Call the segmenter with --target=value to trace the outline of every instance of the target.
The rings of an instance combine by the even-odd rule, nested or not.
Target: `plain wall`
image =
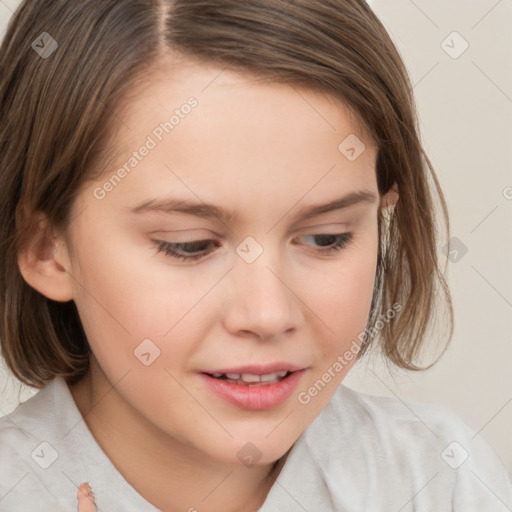
[[[510,148],[512,140],[512,1],[481,0],[469,2],[462,0],[375,0],[370,3],[399,48],[410,74],[416,96],[425,148],[437,172],[449,206],[452,236],[457,237],[468,250],[461,258],[461,251],[448,267],[448,277],[453,295],[455,314],[455,333],[449,349],[437,365],[423,373],[395,372],[391,375],[375,358],[355,367],[343,383],[370,394],[394,395],[405,401],[438,403],[449,406],[493,446],[512,473],[512,323],[512,158]],[[19,385],[0,368],[0,415],[10,412],[18,402],[32,395],[35,391]],[[0,34],[2,38],[10,15],[19,4],[19,0],[1,0],[0,5]],[[457,55],[465,45],[463,38],[470,45],[464,53]],[[43,19],[40,32],[45,30]]]

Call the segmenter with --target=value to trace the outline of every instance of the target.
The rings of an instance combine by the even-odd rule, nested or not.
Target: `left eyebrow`
[[[311,206],[300,209],[296,216],[299,218],[304,219],[314,217],[328,212],[347,208],[353,205],[363,203],[372,204],[376,202],[377,197],[373,192],[366,190],[362,190],[354,192],[325,204]]]
[[[168,214],[180,213],[194,216],[205,219],[217,218],[226,223],[235,222],[240,218],[238,212],[232,211],[218,205],[202,202],[197,202],[183,199],[171,198],[161,198],[148,200],[136,206],[127,208],[130,212],[135,214],[151,212],[160,212]],[[343,209],[356,204],[365,203],[372,204],[376,202],[377,197],[373,192],[366,190],[362,190],[349,193],[349,194],[324,204],[308,206],[299,210],[295,217],[302,219],[306,219],[337,210]]]

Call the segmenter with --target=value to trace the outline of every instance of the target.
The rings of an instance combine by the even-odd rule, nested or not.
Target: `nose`
[[[300,290],[296,290],[289,269],[285,271],[286,263],[279,261],[279,257],[271,258],[267,250],[255,261],[249,264],[242,260],[237,261],[233,270],[229,275],[230,280],[229,289],[234,291],[229,294],[229,303],[224,320],[225,328],[235,336],[248,336],[252,335],[266,340],[277,339],[282,336],[300,328],[303,318],[301,307],[303,303],[300,299]]]

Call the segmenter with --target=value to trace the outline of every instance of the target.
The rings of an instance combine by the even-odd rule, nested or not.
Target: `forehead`
[[[123,165],[128,174],[109,196],[109,200],[119,200],[133,204],[143,196],[150,200],[159,192],[182,191],[181,199],[202,199],[212,203],[237,198],[247,201],[256,196],[269,201],[284,200],[283,195],[297,200],[312,190],[311,202],[315,203],[314,193],[321,198],[333,188],[339,189],[336,195],[370,187],[375,183],[376,146],[354,123],[354,118],[343,104],[328,95],[289,85],[264,82],[253,77],[190,61],[170,62],[143,76],[116,112],[116,127],[109,142],[109,152],[115,156],[106,168],[102,180],[108,179]],[[148,143],[153,147],[133,169],[126,166],[137,150]],[[362,153],[351,160],[340,148],[354,141],[360,144],[356,149]]]
[[[137,145],[141,133],[150,134],[158,124],[169,120],[175,110],[180,108],[191,96],[197,99],[199,107],[187,122],[197,130],[199,125],[208,130],[214,126],[223,126],[232,138],[236,137],[236,130],[228,131],[229,127],[245,126],[270,132],[270,127],[287,129],[281,133],[281,140],[288,134],[335,132],[338,137],[355,133],[368,147],[376,148],[376,144],[371,135],[344,102],[325,92],[293,84],[280,84],[258,75],[232,71],[228,68],[173,54],[172,58],[163,58],[145,73],[141,73],[113,113],[110,148],[128,151]]]

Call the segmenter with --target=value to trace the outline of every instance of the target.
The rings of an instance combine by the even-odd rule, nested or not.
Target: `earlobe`
[[[385,195],[381,197],[380,205],[381,209],[386,209],[391,212],[394,210],[399,199],[399,192],[398,187],[396,181]]]
[[[18,266],[25,281],[33,288],[51,300],[66,302],[73,299],[73,293],[69,271],[69,260],[67,248],[63,242],[53,237],[46,228],[45,221],[40,221],[32,237],[18,255]]]

